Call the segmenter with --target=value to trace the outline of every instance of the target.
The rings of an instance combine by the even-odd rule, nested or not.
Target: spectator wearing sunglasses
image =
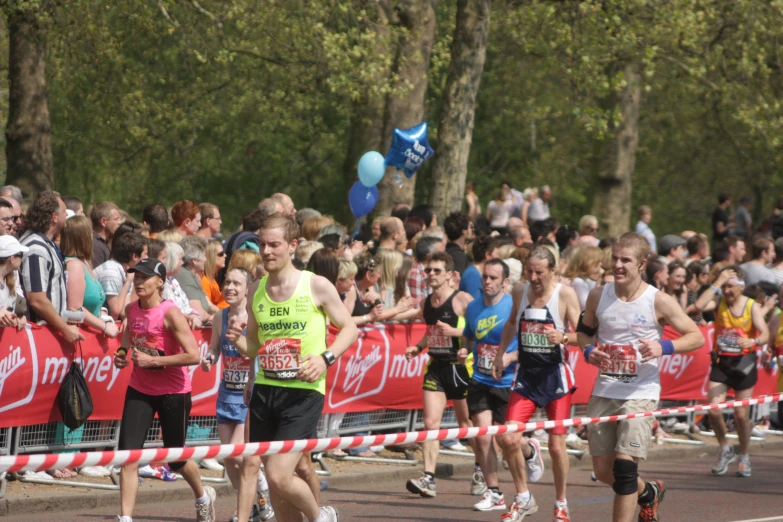
[[[11,221],[13,224],[13,228],[11,234],[15,237],[19,238],[20,233],[23,227],[24,216],[20,206],[20,202],[10,197],[0,197],[0,201],[4,201],[10,204],[12,208],[12,214],[13,218]]]
[[[13,206],[5,198],[0,198],[0,235],[8,235],[15,236],[16,226],[16,216],[14,215]]]
[[[221,242],[214,240],[210,240],[207,244],[205,252],[204,274],[201,278],[201,285],[209,301],[221,310],[229,306],[225,300],[220,287],[216,279],[217,272],[225,268],[226,260],[225,252]]]

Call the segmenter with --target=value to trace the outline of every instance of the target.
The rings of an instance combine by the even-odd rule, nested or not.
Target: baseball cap
[[[147,258],[138,262],[136,266],[128,269],[128,273],[133,273],[138,272],[150,276],[157,276],[165,281],[166,277],[166,270],[165,265],[158,260],[153,258]]]
[[[667,234],[662,237],[658,244],[660,253],[668,253],[672,249],[677,247],[686,245],[686,241],[679,236],[671,234]]]
[[[18,240],[13,235],[4,235],[0,237],[0,258],[8,258],[20,253],[28,253],[29,248],[20,244]]]

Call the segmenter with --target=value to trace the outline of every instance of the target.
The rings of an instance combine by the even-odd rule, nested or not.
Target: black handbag
[[[72,360],[69,370],[62,383],[57,396],[57,401],[63,424],[67,427],[73,430],[81,427],[93,412],[93,401],[86,381],[83,375],[80,365],[76,363]],[[81,343],[79,346],[81,356]]]

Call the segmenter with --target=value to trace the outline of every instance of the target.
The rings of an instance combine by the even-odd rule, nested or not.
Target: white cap
[[[13,235],[4,235],[0,237],[0,258],[8,258],[20,253],[28,253],[29,248],[20,244],[18,240]]]
[[[68,219],[75,216],[76,215],[74,211],[70,209],[66,209],[66,219]]]

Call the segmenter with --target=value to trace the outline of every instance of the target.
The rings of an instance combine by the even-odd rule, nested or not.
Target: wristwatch
[[[336,358],[333,353],[327,350],[321,354],[327,366],[328,367],[332,366],[336,361]]]

